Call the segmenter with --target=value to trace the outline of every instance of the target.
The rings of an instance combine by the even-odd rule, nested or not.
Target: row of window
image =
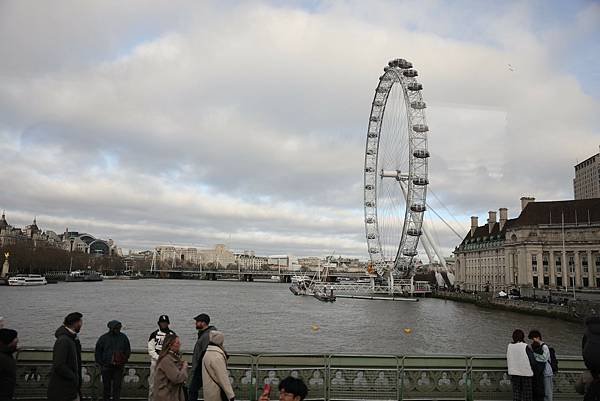
[[[582,273],[589,273],[589,267],[587,254],[582,254],[580,257],[580,265]],[[554,255],[555,269],[556,273],[562,273],[562,254],[558,253]],[[573,254],[568,254],[567,257],[569,272],[574,273],[575,271],[575,258]],[[534,254],[531,257],[531,264],[533,272],[538,272],[538,255]],[[543,271],[548,272],[549,268],[549,264],[548,255],[544,254],[542,258],[542,263]],[[592,258],[594,261],[596,272],[600,273],[600,255],[594,255]]]

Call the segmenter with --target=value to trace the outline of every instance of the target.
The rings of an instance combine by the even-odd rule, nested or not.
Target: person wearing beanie
[[[199,389],[203,386],[202,367],[202,360],[209,344],[209,333],[217,329],[215,327],[210,325],[210,318],[206,313],[201,313],[194,318],[198,332],[198,339],[194,347],[192,362],[191,381],[190,379],[188,399],[191,401],[195,401],[198,399]]]
[[[151,357],[150,372],[148,379],[148,383],[149,393],[148,400],[153,401],[154,397],[153,395],[154,391],[154,380],[157,362],[160,354],[163,348],[164,340],[168,334],[176,335],[176,333],[169,328],[170,322],[169,317],[163,314],[159,318],[157,323],[159,328],[151,333],[149,338],[147,347],[148,349],[148,353]]]
[[[103,400],[107,401],[111,400],[116,401],[120,400],[121,387],[123,378],[124,367],[131,354],[131,350],[130,343],[127,336],[121,332],[122,324],[116,320],[111,320],[107,325],[109,331],[101,336],[96,343],[95,352],[95,361],[99,365],[101,373],[103,386]]]
[[[13,355],[17,348],[18,338],[18,334],[15,330],[4,328],[0,328],[0,401],[8,401],[13,399],[16,383],[16,362]]]
[[[214,330],[209,333],[209,343],[206,352],[202,361],[202,371],[203,395],[205,401],[217,401],[228,400],[233,401],[235,397],[229,378],[227,363],[228,356],[224,348],[224,336],[222,332]]]
[[[83,324],[83,315],[78,312],[74,312],[67,315],[64,320],[63,325],[58,328],[55,333],[56,340],[53,349],[53,359],[47,391],[47,397],[48,401],[79,401],[81,398],[81,386],[82,382],[81,377],[81,344],[77,336],[81,329]]]

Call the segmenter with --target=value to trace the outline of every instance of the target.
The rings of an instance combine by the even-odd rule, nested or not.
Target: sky
[[[574,164],[599,152],[600,132],[600,2],[594,1],[228,1],[55,1],[3,0],[0,6],[0,207],[14,226],[29,224],[35,215],[40,228],[62,232],[66,228],[115,240],[122,249],[146,250],[161,244],[209,247],[222,242],[236,250],[255,249],[259,254],[342,255],[367,258],[363,208],[363,175],[366,132],[373,93],[384,66],[393,58],[406,58],[418,69],[429,128],[430,205],[464,236],[472,214],[484,223],[488,211],[507,206],[510,218],[518,216],[521,195],[542,200],[573,199]],[[446,255],[461,241],[435,214],[427,213],[429,229]]]

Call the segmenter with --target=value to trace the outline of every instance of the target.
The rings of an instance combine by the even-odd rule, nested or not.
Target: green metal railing
[[[321,400],[341,401],[436,400],[512,400],[510,380],[506,370],[506,359],[502,356],[420,356],[321,354],[232,354],[228,362],[230,377],[237,399],[255,401],[267,382],[272,386],[271,399],[278,399],[277,385],[283,377],[292,376],[303,379],[309,388],[308,401]],[[52,350],[24,349],[17,352],[17,398],[30,400],[45,399],[52,358]],[[144,352],[134,352],[125,368],[122,396],[123,400],[136,400],[147,399],[149,367],[149,356]],[[574,384],[585,367],[580,357],[564,357],[560,357],[560,369],[554,379],[554,400],[581,400],[582,396],[575,393]],[[100,373],[93,360],[93,352],[86,351],[82,354],[83,370],[83,398],[96,400],[101,398],[102,387]],[[192,355],[186,354],[185,358],[189,361]]]

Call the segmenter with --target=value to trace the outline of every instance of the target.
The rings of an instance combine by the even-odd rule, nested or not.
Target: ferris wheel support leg
[[[431,249],[430,245],[428,241],[427,236],[423,236],[425,237],[422,237],[422,244],[425,251],[429,260],[430,264],[433,264],[434,260],[433,253]],[[424,229],[422,231],[426,232],[424,230]]]
[[[441,265],[443,266],[444,270],[447,270],[445,260],[441,253],[439,249],[431,237],[428,230],[424,227],[423,226],[422,230],[424,234],[427,241],[433,250],[437,257]]]
[[[394,287],[394,280],[392,271],[391,270],[388,272],[389,276],[388,282],[389,290],[389,294],[393,296],[395,288]]]

